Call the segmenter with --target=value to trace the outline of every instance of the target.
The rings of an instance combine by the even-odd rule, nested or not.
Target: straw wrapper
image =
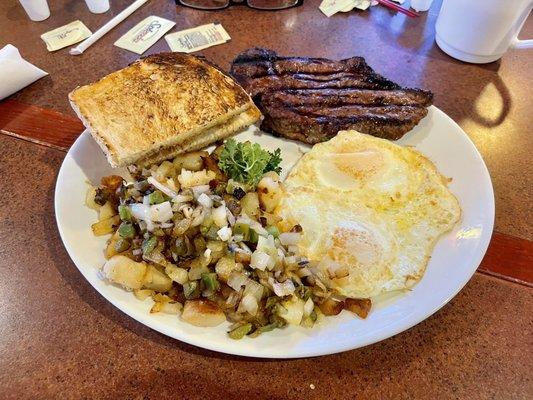
[[[116,26],[139,8],[149,0],[137,0],[109,21],[99,29],[83,42],[74,48],[70,49],[69,53],[72,55],[80,55],[89,47],[102,37],[108,32]]]

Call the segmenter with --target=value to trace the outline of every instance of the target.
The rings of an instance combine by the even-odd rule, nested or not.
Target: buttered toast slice
[[[68,95],[73,108],[105,153],[110,164],[115,167],[126,166],[142,160],[161,159],[158,153],[180,153],[178,149],[191,147],[191,143],[201,143],[205,145],[229,136],[259,119],[260,114],[249,96],[234,80],[206,61],[191,55],[179,53],[161,53],[143,58],[123,69],[108,75],[96,82],[76,89]]]
[[[208,129],[204,131],[200,134],[183,143],[177,145],[162,149],[153,155],[139,160],[135,164],[139,167],[147,167],[175,157],[180,154],[188,152],[202,149],[218,141],[222,140],[243,129],[253,124],[260,118],[261,114],[256,107],[251,107],[246,111],[231,118],[226,122]]]

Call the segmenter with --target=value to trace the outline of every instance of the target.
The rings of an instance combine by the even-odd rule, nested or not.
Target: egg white
[[[441,175],[430,161],[411,148],[399,146],[391,142],[353,131],[343,131],[330,141],[315,145],[295,166],[285,181],[286,192],[276,212],[287,224],[298,223],[304,228],[299,250],[310,259],[317,262],[328,284],[344,295],[350,297],[371,297],[384,292],[409,288],[422,278],[434,246],[439,237],[453,228],[460,218],[461,214],[459,203],[447,187],[448,180]],[[340,267],[348,267],[348,276],[337,278],[330,270]]]

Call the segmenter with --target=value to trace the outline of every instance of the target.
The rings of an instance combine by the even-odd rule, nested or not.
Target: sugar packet
[[[175,24],[175,22],[156,16],[149,16],[136,25],[114,43],[115,46],[120,47],[138,54],[142,54],[158,41],[165,33],[172,29]]]
[[[320,11],[328,17],[330,17],[338,12],[345,10],[349,10],[355,6],[354,0],[323,0],[319,7]]]
[[[228,42],[231,39],[229,35],[220,23],[212,23],[173,33],[165,36],[165,38],[171,50],[175,52],[182,52],[189,53],[197,51],[216,45]]]
[[[41,35],[41,39],[45,42],[48,51],[52,52],[79,42],[92,35],[92,33],[81,21],[77,20],[45,33]]]

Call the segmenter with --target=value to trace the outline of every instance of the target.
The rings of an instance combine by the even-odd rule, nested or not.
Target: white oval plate
[[[459,126],[439,109],[431,106],[428,116],[412,131],[400,140],[398,144],[414,146],[433,161],[444,175],[453,178],[450,188],[459,199],[463,212],[462,222],[438,242],[424,277],[410,292],[391,295],[375,300],[375,306],[366,320],[360,320],[344,310],[339,316],[326,318],[324,322],[311,329],[292,327],[264,334],[255,339],[231,340],[226,335],[227,325],[211,328],[198,328],[185,323],[175,316],[160,314],[149,315],[151,300],[139,301],[131,293],[102,281],[98,275],[98,269],[104,262],[103,251],[107,237],[93,237],[90,226],[97,218],[96,212],[84,206],[88,180],[97,183],[101,177],[118,172],[109,167],[100,149],[87,132],[83,133],[70,149],[60,169],[55,192],[55,212],[60,235],[70,256],[82,274],[97,291],[115,306],[141,323],[166,335],[193,345],[216,351],[245,356],[276,358],[292,358],[324,355],[362,347],[390,337],[407,329],[429,317],[454,297],[470,278],[480,263],[490,240],[494,219],[494,201],[492,185],[486,166],[476,148]],[[308,147],[264,134],[253,127],[237,136],[238,140],[250,139],[270,149],[281,147],[285,174]]]

